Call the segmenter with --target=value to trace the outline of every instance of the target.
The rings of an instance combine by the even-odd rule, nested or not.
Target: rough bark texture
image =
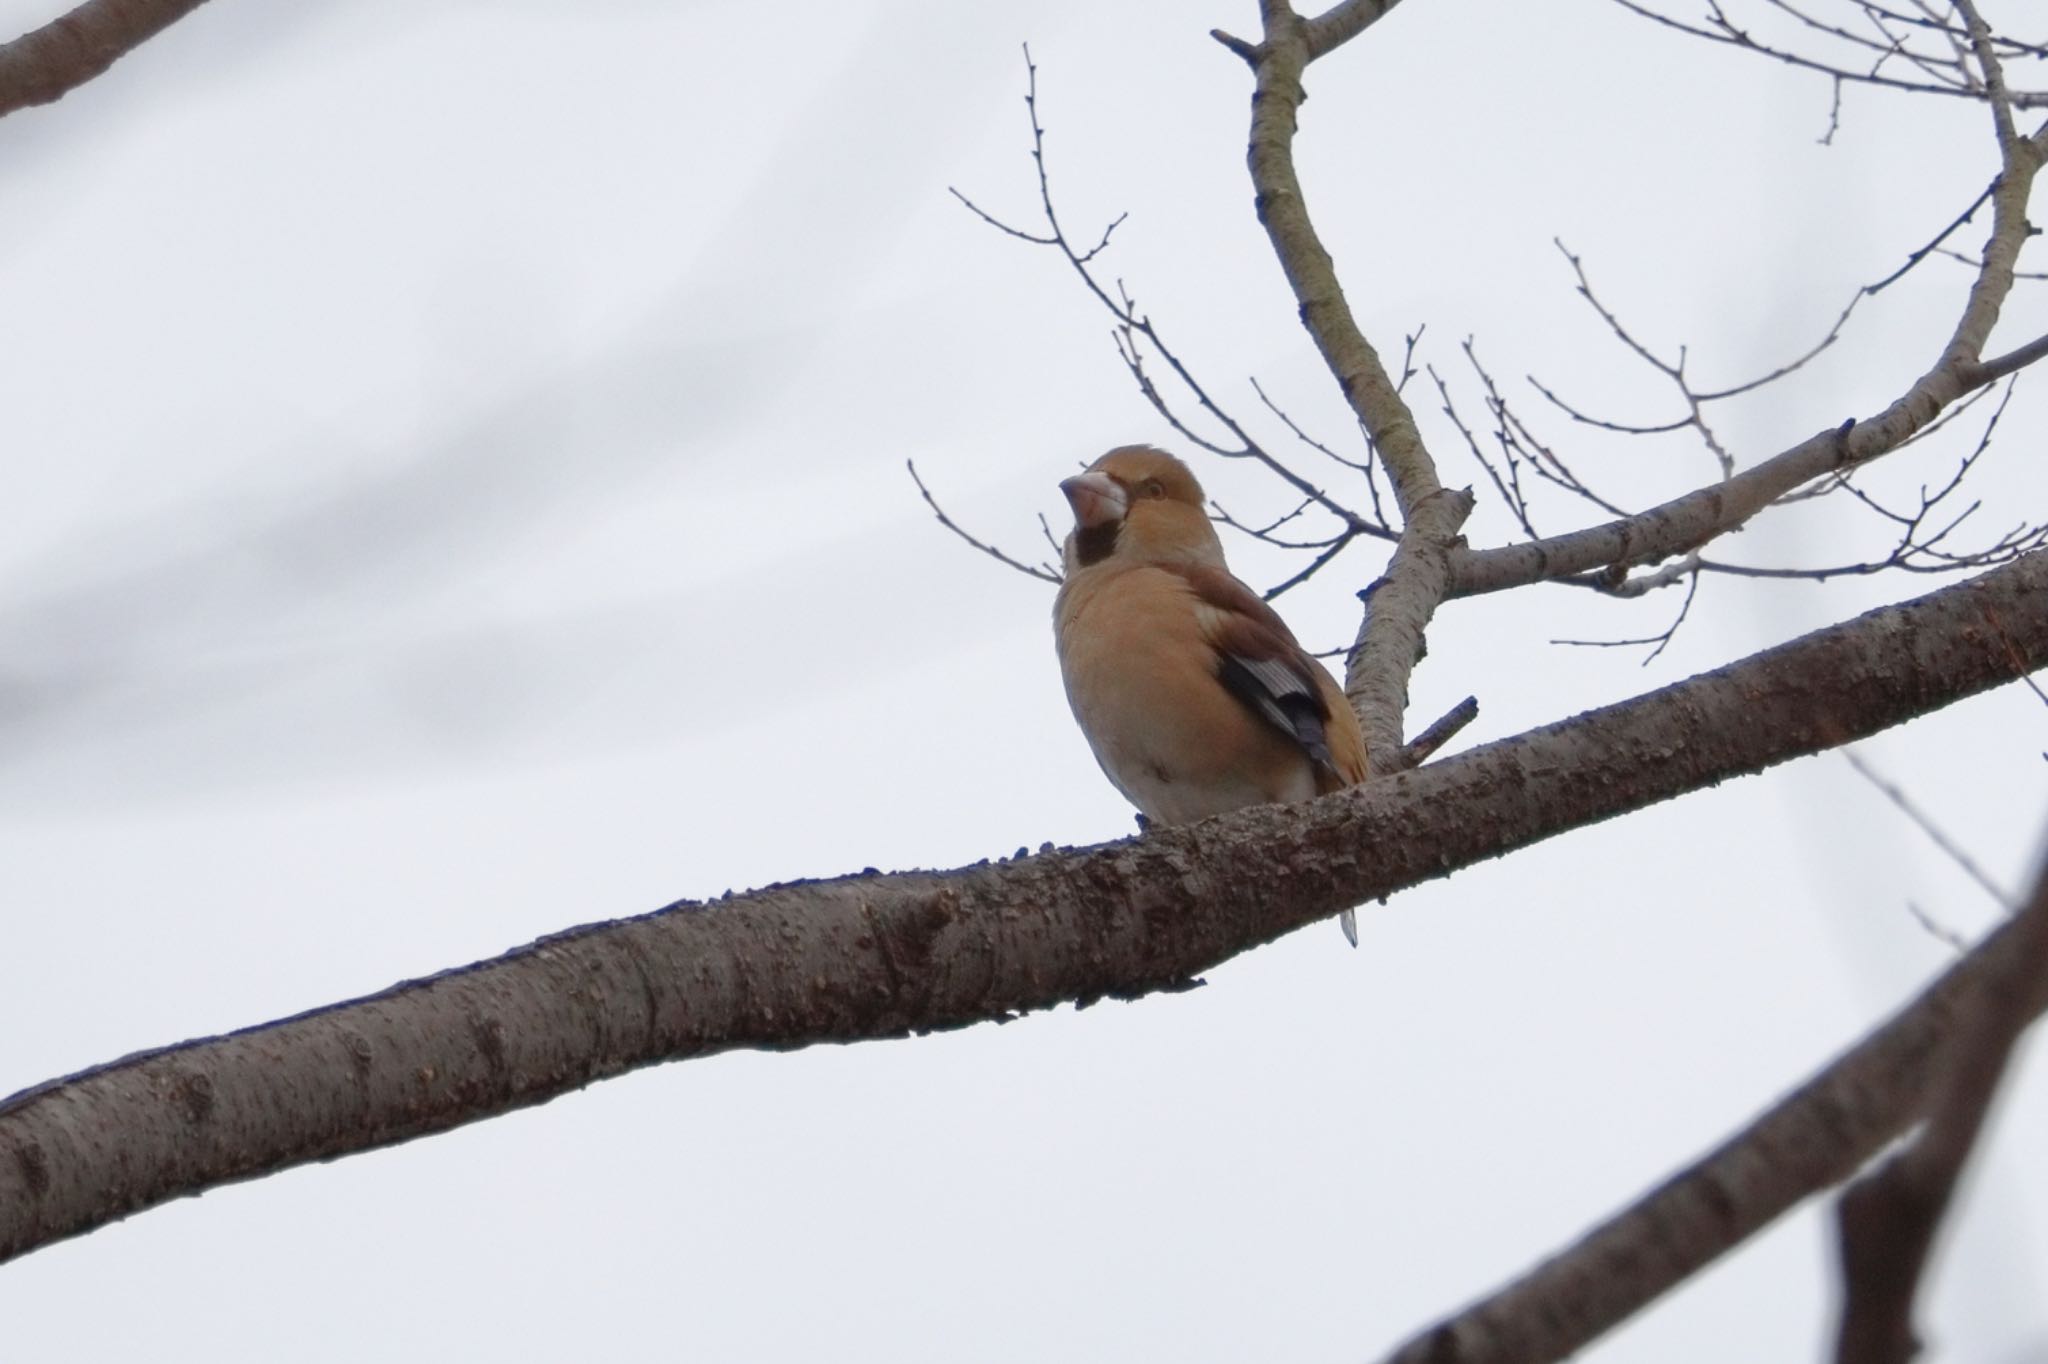
[[[1383,17],[1398,4],[1400,0],[1344,0],[1316,18],[1306,21],[1309,60],[1321,57],[1355,37]]]
[[[1371,435],[1404,519],[1412,518],[1415,505],[1439,490],[1438,476],[1412,416],[1378,354],[1359,328],[1336,274],[1333,261],[1310,220],[1292,153],[1305,68],[1312,58],[1310,25],[1277,0],[1262,3],[1266,34],[1257,58],[1248,155],[1257,213],[1299,306],[1301,320],[1365,430]],[[1355,32],[1376,16],[1371,6],[1343,6],[1358,13]]]
[[[0,47],[0,117],[25,107],[53,102],[107,70],[116,60],[196,8],[204,0],[90,0],[57,19]]]
[[[1537,1364],[1569,1357],[1812,1194],[1843,1181],[1921,1116],[1945,1069],[1949,1044],[2032,950],[2011,921],[1990,935],[1912,1003],[1737,1135],[1637,1203],[1504,1289],[1415,1338],[1386,1358],[1385,1364]],[[2027,1004],[2030,1019],[2047,1003],[2037,991]]]
[[[1973,997],[1951,1029],[1925,1110],[1928,1120],[1912,1143],[1874,1173],[1850,1186],[1838,1202],[1837,1221],[1844,1293],[1835,1364],[1908,1364],[1921,1350],[1913,1312],[1940,1230],[2021,1034],[2048,1006],[2048,874],[2043,874],[2021,914],[1995,934],[1996,949],[1972,954],[1985,958],[1974,971]]]
[[[634,1067],[744,1047],[783,1049],[955,1027],[1037,1008],[1171,987],[1235,954],[1342,909],[1579,826],[1868,734],[2048,665],[2048,555],[2036,555],[1904,605],[1878,611],[1659,691],[1299,807],[1262,807],[1136,840],[942,872],[874,874],[779,886],[709,904],[682,903],[644,917],[574,929],[487,961],[268,1025],[136,1055],[0,1101],[0,1260],[214,1184],[418,1136],[545,1100]]]
[[[1384,575],[1367,593],[1366,606],[1354,644],[1347,658],[1345,693],[1366,732],[1368,755],[1389,755],[1388,759],[1373,758],[1374,772],[1399,770],[1408,698],[1408,682],[1421,654],[1426,630],[1447,589],[1451,548],[1474,503],[1470,490],[1439,489],[1413,509]]]
[[[1344,687],[1366,732],[1368,751],[1391,758],[1401,751],[1409,675],[1421,653],[1425,631],[1448,586],[1447,555],[1474,503],[1470,493],[1445,490],[1409,407],[1349,307],[1332,260],[1309,216],[1292,153],[1307,64],[1355,36],[1393,7],[1391,0],[1350,0],[1314,20],[1303,20],[1285,0],[1261,0],[1264,41],[1248,54],[1256,76],[1247,153],[1256,209],[1299,308],[1300,319],[1366,432],[1389,479],[1403,522],[1399,545],[1375,592],[1349,657]]]

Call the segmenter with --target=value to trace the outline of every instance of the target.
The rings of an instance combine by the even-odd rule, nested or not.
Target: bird
[[[1329,672],[1305,651],[1273,607],[1230,572],[1198,480],[1182,460],[1151,445],[1115,447],[1060,485],[1075,519],[1062,548],[1064,573],[1054,607],[1055,642],[1065,690],[1077,723],[1106,776],[1151,825],[1172,826],[1261,803],[1299,801],[1365,781],[1369,769],[1366,742],[1356,714]],[[1355,926],[1347,909],[1341,922],[1355,947]]]

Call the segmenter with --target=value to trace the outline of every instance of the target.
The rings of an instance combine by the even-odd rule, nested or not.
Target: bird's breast
[[[1257,803],[1305,799],[1317,793],[1314,768],[1299,748],[1241,703],[1219,680],[1219,656],[1202,627],[1199,602],[1182,578],[1163,569],[1139,567],[1075,573],[1064,583],[1055,608],[1056,639],[1065,687],[1073,712],[1099,763],[1114,784],[1149,818],[1165,824],[1181,823]]]

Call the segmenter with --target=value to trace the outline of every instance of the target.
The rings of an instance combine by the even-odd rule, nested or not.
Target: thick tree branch
[[[1907,1364],[1919,1351],[1912,1310],[1939,1229],[2020,1034],[2048,1005],[2048,872],[2037,880],[2030,903],[2004,931],[2005,950],[1980,972],[1973,999],[1941,1052],[1942,1069],[1934,1085],[1926,1124],[1913,1142],[1874,1174],[1848,1187],[1837,1206],[1845,1293],[1836,1354],[1837,1364]]]
[[[1420,1335],[1387,1357],[1385,1364],[1540,1364],[1573,1354],[1810,1196],[1843,1180],[1923,1115],[1947,1058],[1984,1002],[2031,959],[2017,920],[1992,933],[1913,1002],[1726,1143],[1522,1278]],[[2036,990],[2029,1019],[2048,1003]]]
[[[1292,153],[1305,69],[1313,57],[1309,25],[1283,0],[1262,0],[1265,34],[1256,68],[1248,156],[1257,212],[1300,309],[1301,321],[1380,455],[1404,519],[1411,517],[1416,504],[1439,490],[1438,476],[1410,411],[1377,352],[1360,330],[1336,275],[1334,263],[1309,218]]]
[[[1313,61],[1347,42],[1386,15],[1401,0],[1343,0],[1320,16],[1303,22],[1308,42],[1308,59]],[[1211,37],[1256,68],[1261,54],[1258,46],[1221,30],[1211,30]]]
[[[1617,586],[1629,569],[1688,552],[1749,520],[1779,497],[1811,481],[1894,447],[1939,409],[1902,400],[1880,416],[1819,433],[1728,480],[1703,487],[1637,514],[1566,534],[1485,550],[1454,548],[1450,554],[1451,598],[1506,590],[1535,582],[1575,577],[1594,570],[1608,570]],[[1947,404],[1954,379],[1933,386],[1928,400]]]
[[[1408,702],[1408,680],[1422,653],[1427,626],[1450,586],[1452,547],[1474,504],[1471,491],[1440,488],[1412,508],[1384,575],[1363,593],[1365,608],[1357,638],[1348,656],[1344,688],[1365,729],[1369,754],[1396,756],[1403,751],[1403,718]],[[1380,758],[1371,758],[1375,771],[1381,770]]]
[[[1592,822],[1855,739],[2048,665],[2048,555],[2035,555],[1900,606],[1882,609],[1669,688],[1297,807],[1265,806],[1119,843],[937,873],[870,874],[788,885],[568,931],[494,959],[282,1021],[138,1055],[30,1089],[0,1103],[0,1261],[178,1196],[299,1164],[406,1140],[549,1099],[635,1067],[741,1048],[784,1049],[958,1027],[1038,1008],[1172,987],[1240,952],[1340,910]]]
[[[1255,77],[1248,156],[1257,213],[1298,304],[1301,320],[1371,441],[1388,476],[1404,524],[1396,552],[1373,594],[1348,661],[1344,690],[1359,712],[1370,751],[1391,761],[1401,752],[1408,680],[1422,652],[1424,633],[1449,584],[1448,553],[1473,505],[1470,493],[1445,491],[1405,399],[1350,310],[1333,262],[1310,220],[1292,154],[1307,64],[1355,35],[1393,7],[1375,0],[1349,0],[1310,22],[1296,14],[1287,0],[1261,0],[1264,38],[1252,54]]]
[[[1321,15],[1306,21],[1304,27],[1308,45],[1308,59],[1314,61],[1354,38],[1393,9],[1400,0],[1344,0]]]
[[[63,16],[0,47],[0,117],[29,106],[51,103],[107,70],[118,59],[199,6],[204,0],[89,0]]]

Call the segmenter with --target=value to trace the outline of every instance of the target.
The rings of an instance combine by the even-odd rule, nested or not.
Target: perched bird
[[[1150,446],[1114,448],[1061,486],[1076,520],[1063,548],[1065,575],[1054,608],[1057,651],[1071,708],[1104,773],[1150,822],[1176,825],[1257,803],[1298,801],[1360,782],[1367,776],[1367,751],[1359,722],[1340,688],[1263,599],[1229,572],[1198,481],[1182,461]]]

